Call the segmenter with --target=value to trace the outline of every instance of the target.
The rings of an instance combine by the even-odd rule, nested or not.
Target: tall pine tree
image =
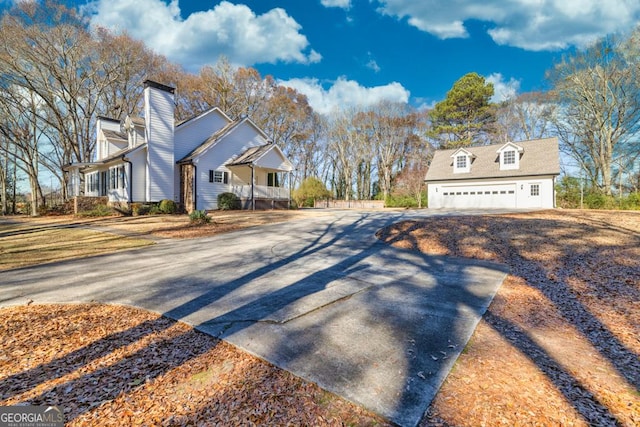
[[[435,140],[443,148],[455,148],[481,144],[486,142],[495,121],[495,109],[490,100],[494,93],[493,84],[485,81],[484,77],[476,73],[469,73],[456,81],[444,100],[438,103],[430,113],[432,128],[428,135]]]

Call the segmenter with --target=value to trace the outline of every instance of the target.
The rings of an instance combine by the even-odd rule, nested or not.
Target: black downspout
[[[194,169],[193,180],[193,197],[194,201],[193,202],[194,206],[194,210],[197,210],[197,178],[198,176],[197,171],[197,165],[192,162],[191,165],[192,165]]]
[[[252,165],[250,165],[251,171],[251,196],[252,206],[252,210],[255,211],[255,191],[254,193],[255,177],[254,166]]]

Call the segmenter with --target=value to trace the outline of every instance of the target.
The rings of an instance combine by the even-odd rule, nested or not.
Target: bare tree
[[[37,128],[44,133],[49,144],[47,153],[38,160],[61,180],[61,189],[66,190],[62,165],[74,162],[87,162],[93,160],[95,145],[95,115],[106,115],[116,118],[139,111],[142,92],[141,85],[143,78],[166,72],[166,60],[146,49],[142,43],[133,40],[125,34],[113,35],[102,28],[90,32],[81,18],[72,10],[52,1],[40,2],[19,2],[8,12],[4,14],[0,23],[0,71],[5,85],[18,87],[38,100],[38,108],[33,110]]]
[[[6,87],[0,95],[0,118],[2,122],[0,126],[0,133],[4,141],[0,146],[6,159],[11,154],[16,167],[20,168],[28,177],[30,186],[31,202],[31,210],[30,214],[34,216],[38,214],[38,208],[43,200],[42,190],[38,180],[40,160],[40,148],[42,144],[41,139],[42,133],[39,128],[36,113],[38,106],[38,98],[34,93],[30,93],[16,87]]]
[[[419,115],[406,104],[383,101],[361,115],[362,130],[374,149],[379,186],[384,198],[390,194],[392,187],[394,175],[403,168],[408,153],[411,147],[410,140],[420,133],[418,122]]]
[[[553,94],[559,106],[554,122],[555,129],[561,141],[563,150],[574,158],[591,179],[592,184],[608,195],[612,194],[613,175],[615,168],[615,164],[628,166],[638,155],[639,150],[638,133],[640,129],[640,82],[637,77],[640,72],[640,59],[637,54],[637,45],[632,41],[638,38],[638,30],[630,38],[606,37],[588,48],[577,52],[556,65],[549,75],[550,79],[553,84]]]
[[[330,119],[328,136],[329,140],[329,148],[333,161],[333,175],[331,181],[337,198],[347,200],[352,199],[353,193],[354,173],[356,165],[357,153],[359,148],[362,144],[364,135],[355,128],[353,118],[359,113],[356,109],[345,111],[335,111]]]
[[[549,94],[545,92],[527,92],[507,100],[498,106],[496,113],[496,129],[495,134],[502,142],[538,139],[550,136],[552,131],[551,124],[557,108],[557,104],[553,100]]]

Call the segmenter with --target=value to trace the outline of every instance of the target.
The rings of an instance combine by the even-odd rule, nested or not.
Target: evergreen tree
[[[485,81],[484,77],[476,73],[469,73],[456,81],[444,100],[438,103],[430,113],[432,128],[428,135],[435,140],[443,148],[454,148],[480,144],[485,142],[492,129],[495,122],[495,109],[490,100],[494,93],[493,84]]]

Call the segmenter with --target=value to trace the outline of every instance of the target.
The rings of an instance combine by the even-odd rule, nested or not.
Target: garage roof
[[[519,169],[511,170],[500,170],[499,155],[496,151],[505,144],[502,143],[483,146],[467,147],[464,148],[475,156],[472,161],[469,173],[454,173],[453,160],[451,156],[458,149],[440,150],[436,151],[426,174],[425,181],[460,180],[491,178],[501,178],[523,176],[550,175],[560,175],[558,138],[547,138],[513,143],[523,148],[519,163]]]

